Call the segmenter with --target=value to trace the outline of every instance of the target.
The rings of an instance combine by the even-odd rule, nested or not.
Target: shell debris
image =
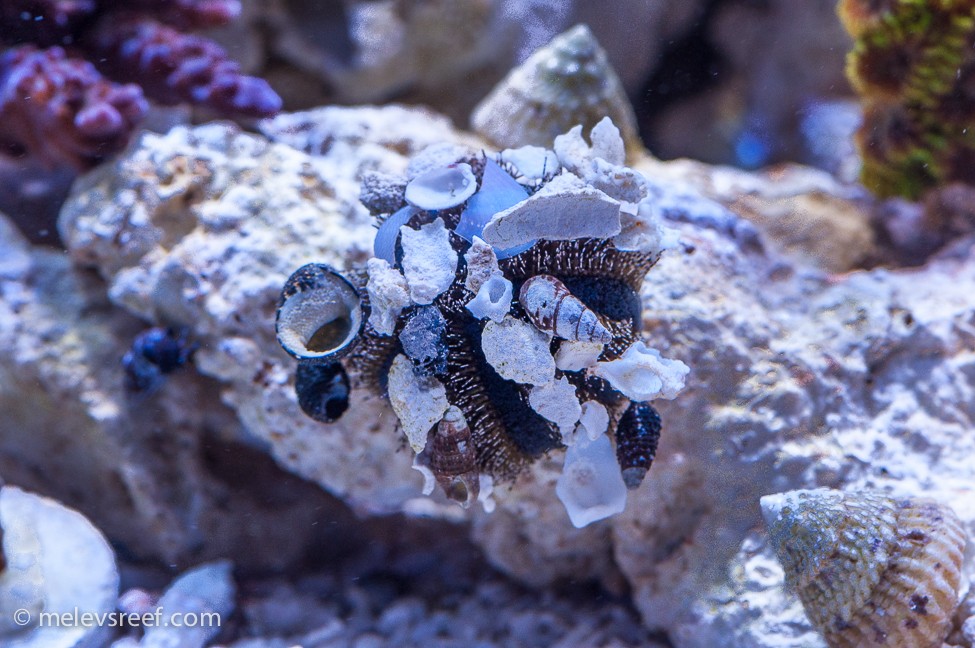
[[[952,627],[952,617],[959,602],[960,571],[966,539],[961,523],[951,509],[929,498],[892,498],[877,492],[846,492],[818,489],[793,491],[761,498],[761,508],[777,555],[784,568],[787,583],[796,591],[812,623],[832,648],[940,648]]]
[[[452,208],[465,202],[477,191],[477,182],[469,164],[460,163],[441,168],[435,168],[418,175],[406,185],[404,197],[408,203],[420,209],[435,211]]]
[[[483,283],[487,281],[493,274],[500,271],[496,254],[492,246],[475,236],[469,249],[464,256],[467,267],[467,271],[464,287],[471,292],[476,294]]]
[[[542,385],[554,380],[555,362],[549,350],[550,337],[530,324],[508,315],[499,323],[490,321],[485,324],[482,335],[482,350],[487,361],[502,378],[522,384]]]
[[[431,428],[440,421],[449,406],[444,385],[434,377],[418,375],[414,370],[413,364],[405,355],[399,354],[394,359],[388,374],[388,394],[391,406],[399,419],[405,434],[412,449],[418,453],[423,451],[427,443],[427,435]]]
[[[308,264],[299,269],[289,278],[284,287],[276,319],[276,330],[279,343],[288,353],[297,359],[330,362],[341,357],[350,350],[363,324],[359,296],[353,286],[333,268],[322,264]]]
[[[512,302],[513,284],[498,271],[482,284],[474,298],[465,306],[478,319],[488,318],[497,323],[501,322],[510,310]]]
[[[402,310],[412,304],[409,291],[409,287],[405,278],[398,270],[393,269],[386,260],[373,257],[367,261],[368,281],[366,287],[371,310],[368,322],[377,332],[383,335],[392,335],[394,331]]]
[[[657,350],[648,348],[643,342],[634,342],[619,359],[608,362],[598,362],[591,371],[592,374],[606,380],[616,389],[632,400],[639,402],[648,401],[656,398],[673,399],[684,386],[685,379],[690,370],[682,361],[662,358]]]
[[[602,435],[591,441],[585,435],[579,435],[575,443],[568,448],[562,473],[557,481],[556,494],[565,507],[571,522],[576,528],[582,528],[596,521],[601,520],[623,511],[626,504],[627,490],[620,473],[609,437]]]
[[[542,416],[557,425],[563,436],[563,440],[569,437],[581,415],[582,409],[578,399],[575,386],[570,383],[566,376],[548,383],[534,386],[529,393],[529,405]]]
[[[450,244],[450,233],[445,226],[442,218],[437,218],[434,222],[421,226],[419,232],[404,225],[400,228],[404,252],[403,263],[403,272],[409,286],[411,298],[418,304],[429,304],[454,283],[458,256]]]

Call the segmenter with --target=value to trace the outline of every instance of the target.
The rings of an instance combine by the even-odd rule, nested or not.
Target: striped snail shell
[[[353,286],[333,268],[322,264],[308,264],[298,269],[288,280],[283,287],[276,318],[276,330],[278,341],[287,353],[296,359],[324,363],[333,362],[347,353],[358,336],[363,325],[363,320],[359,296]]]
[[[477,499],[479,492],[479,479],[475,451],[470,429],[461,410],[455,406],[450,406],[439,423],[431,444],[430,457],[430,466],[438,482],[443,489],[448,498],[456,501],[466,508]]]
[[[519,300],[531,321],[537,328],[567,340],[594,342],[605,344],[612,341],[612,334],[599,320],[596,314],[571,293],[565,285],[555,277],[548,275],[537,275],[524,282],[519,293]]]
[[[862,492],[851,493],[821,489],[793,491],[761,498],[761,506],[776,553],[785,570],[786,581],[796,591],[812,623],[832,648],[941,648],[952,626],[951,618],[959,602],[962,555],[966,540],[960,521],[951,509],[929,498],[894,499],[880,493]]]
[[[661,422],[658,412],[648,403],[632,402],[621,417],[616,430],[617,456],[623,480],[628,490],[633,490],[639,487],[646,475],[655,456],[661,430]]]

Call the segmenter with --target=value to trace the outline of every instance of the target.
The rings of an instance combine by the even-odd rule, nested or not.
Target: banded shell
[[[320,364],[316,363],[299,362],[295,379],[295,388],[299,405],[304,413],[314,420],[323,423],[336,422],[349,407],[350,382],[347,374],[341,363]]]
[[[658,412],[648,403],[633,402],[623,414],[616,428],[617,456],[623,480],[628,490],[634,490],[641,484],[647,473],[655,456],[661,430],[661,422]]]
[[[443,489],[448,498],[456,501],[466,508],[479,497],[479,476],[476,462],[475,447],[472,441],[471,431],[461,410],[455,406],[450,406],[439,423],[431,444],[430,457],[430,466],[438,482]]]
[[[835,648],[941,648],[952,626],[951,618],[959,602],[960,569],[966,538],[960,522],[951,509],[929,498],[894,499],[877,492],[848,493],[821,489],[793,491],[761,498],[762,511],[788,584],[795,589],[813,625],[822,633],[828,645]]]
[[[333,362],[346,354],[364,326],[359,296],[354,287],[334,269],[324,264],[308,264],[298,269],[284,285],[276,317],[276,330],[278,341],[286,352],[297,359],[324,363]]]
[[[533,324],[540,330],[548,332],[566,340],[593,342],[605,344],[612,341],[612,334],[599,320],[596,314],[571,293],[561,281],[549,275],[538,275],[525,281],[519,293],[519,301]]]

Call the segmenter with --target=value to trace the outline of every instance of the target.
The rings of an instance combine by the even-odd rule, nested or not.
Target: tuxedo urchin
[[[677,396],[689,370],[682,362],[664,358],[641,341],[642,309],[639,293],[644,277],[665,250],[677,245],[677,231],[665,227],[649,202],[643,177],[624,166],[622,139],[608,118],[593,128],[589,145],[578,127],[555,139],[554,152],[533,145],[489,155],[454,145],[433,145],[411,160],[405,178],[367,172],[363,178],[362,201],[379,219],[374,254],[364,267],[343,274],[320,263],[299,268],[284,286],[277,321],[278,341],[300,363],[295,389],[305,414],[326,423],[345,410],[335,399],[347,398],[348,386],[369,388],[388,398],[421,469],[431,471],[448,496],[466,507],[477,497],[479,475],[500,481],[513,480],[531,463],[554,450],[570,445],[558,494],[578,527],[624,510],[627,489],[638,488],[655,454],[661,423],[650,401]]]

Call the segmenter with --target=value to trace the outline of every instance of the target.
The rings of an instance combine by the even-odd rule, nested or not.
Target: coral
[[[439,479],[448,497],[469,505],[477,469],[493,480],[514,478],[530,463],[564,443],[581,446],[568,457],[560,494],[574,525],[582,526],[619,512],[627,499],[619,470],[648,469],[656,443],[635,464],[630,451],[607,484],[604,455],[616,466],[609,437],[572,434],[582,413],[581,400],[592,400],[613,411],[604,428],[612,434],[627,397],[635,402],[677,397],[689,368],[679,361],[665,360],[638,340],[640,308],[636,286],[664,250],[659,246],[637,251],[618,251],[610,239],[620,233],[621,204],[567,169],[544,174],[531,195],[498,162],[450,144],[428,148],[408,165],[404,200],[412,205],[382,216],[375,248],[385,259],[370,261],[372,293],[380,297],[379,285],[400,283],[387,277],[401,269],[414,305],[403,306],[391,333],[388,324],[392,314],[385,298],[379,305],[384,333],[367,324],[358,340],[350,342],[348,326],[341,325],[342,354],[349,353],[348,364],[360,382],[385,389],[410,444],[417,454],[433,453],[428,461],[417,460],[418,470],[428,463],[437,474],[438,457],[447,439],[464,438],[464,469],[440,475],[468,475],[462,496],[454,492],[456,481]],[[332,296],[347,281],[336,275],[329,284],[308,281],[307,265],[293,274],[284,287],[278,321],[293,321],[295,286],[306,286],[309,302],[332,305],[318,310],[304,309],[309,319],[280,342],[303,363],[339,360],[340,352],[318,358],[317,331],[333,329],[355,306]],[[618,129],[606,117],[592,129],[593,148],[585,147],[585,161],[619,166],[624,159],[624,144]],[[593,363],[558,369],[552,351],[572,342],[590,343]],[[543,149],[538,157],[544,166],[551,156]],[[446,423],[440,418],[453,409],[458,413]],[[371,204],[400,204],[392,197]],[[634,172],[620,166],[621,176],[633,177]],[[432,449],[427,434],[436,423]],[[471,268],[458,267],[461,253]],[[472,281],[479,284],[476,294],[466,287]],[[391,191],[400,192],[399,184],[387,183]],[[634,488],[641,480],[627,477]]]
[[[179,0],[124,2],[113,0],[13,0],[0,7],[0,42],[14,46],[0,58],[0,145],[9,152],[33,154],[51,166],[67,163],[82,171],[123,149],[148,107],[143,91],[153,100],[169,106],[184,101],[208,107],[226,116],[267,117],[279,111],[282,102],[264,80],[245,76],[221,47],[206,39],[177,31],[225,24],[241,12],[237,0]],[[134,82],[120,86],[112,81]]]
[[[787,583],[796,590],[811,620],[832,648],[865,648],[888,645],[897,648],[940,648],[951,630],[953,613],[958,605],[962,561],[967,537],[960,521],[951,509],[929,498],[892,499],[880,493],[866,492],[848,493],[821,489],[793,491],[761,498],[761,506],[775,550],[784,568]]]
[[[840,18],[856,42],[847,60],[847,75],[864,102],[864,121],[858,132],[857,139],[863,158],[862,183],[883,197],[897,195],[916,201],[927,189],[955,181],[975,184],[972,162],[975,158],[975,91],[971,85],[975,76],[975,54],[971,48],[975,32],[975,6],[970,2],[943,3],[936,0],[876,2],[865,0],[843,0],[838,6]]]

